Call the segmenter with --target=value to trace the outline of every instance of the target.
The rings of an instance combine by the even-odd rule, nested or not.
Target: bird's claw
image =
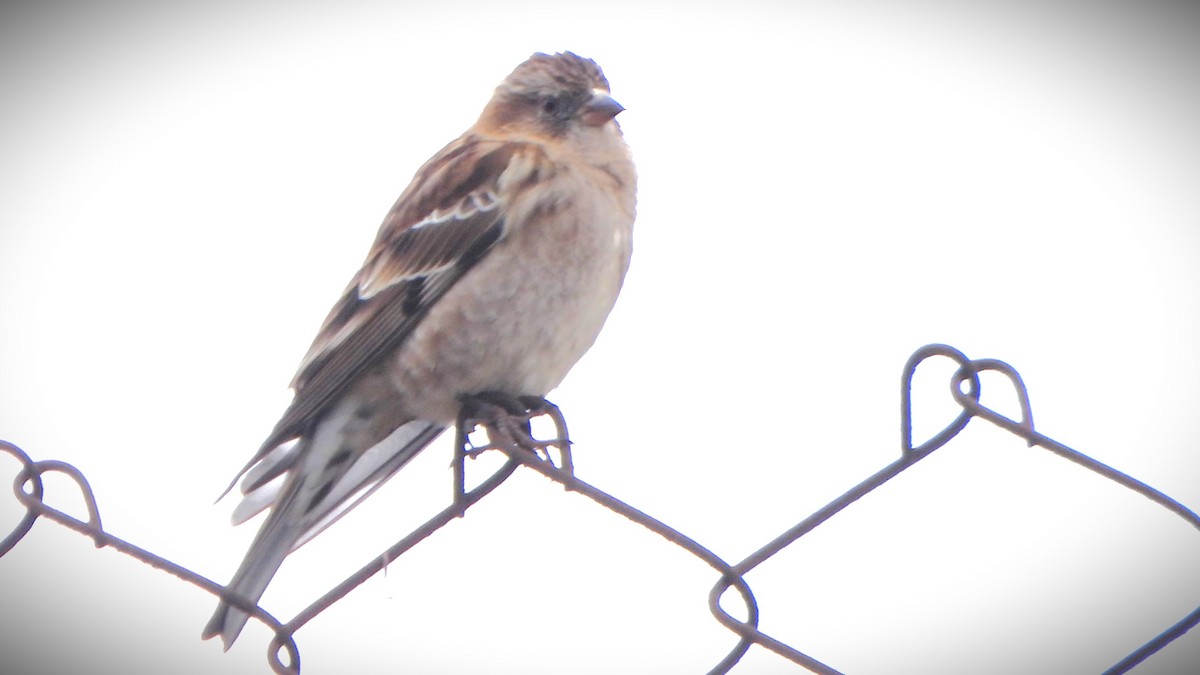
[[[458,436],[460,440],[455,463],[456,503],[465,504],[465,462],[467,458],[474,459],[489,450],[522,451],[530,453],[569,475],[573,475],[573,464],[565,422],[558,407],[539,396],[514,396],[499,392],[483,392],[463,397],[458,424]],[[549,440],[539,440],[533,436],[531,420],[539,417],[549,417],[557,430],[557,437]],[[469,436],[481,427],[487,435],[488,443],[476,446]],[[551,446],[558,448],[560,460],[556,464],[550,451]]]

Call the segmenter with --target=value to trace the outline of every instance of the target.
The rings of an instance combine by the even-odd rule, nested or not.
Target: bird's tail
[[[287,555],[293,550],[296,543],[304,532],[301,528],[304,524],[291,513],[290,505],[298,491],[292,490],[285,496],[286,502],[275,505],[250,547],[241,565],[226,588],[227,592],[256,604]],[[222,599],[201,635],[205,640],[220,634],[226,652],[231,647],[249,619],[248,613]]]
[[[241,565],[227,586],[229,592],[256,604],[286,556],[325,529],[375,491],[445,429],[441,424],[417,420],[403,425],[376,445],[358,453],[353,462],[343,460],[340,434],[317,434],[282,453],[267,454],[262,465],[248,473],[242,487],[247,499],[234,513],[235,522],[240,522],[269,507],[271,511],[250,547]],[[204,639],[220,635],[227,651],[250,618],[247,612],[222,600],[202,633]],[[282,473],[288,474],[282,481],[263,482]]]

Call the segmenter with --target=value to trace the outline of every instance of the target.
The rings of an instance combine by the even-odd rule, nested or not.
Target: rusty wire
[[[1030,447],[1040,447],[1119,484],[1169,510],[1200,530],[1200,516],[1160,491],[1117,470],[1035,431],[1027,390],[1017,371],[1006,363],[992,359],[971,360],[955,348],[934,343],[917,350],[905,364],[901,384],[901,457],[805,518],[739,562],[731,564],[689,536],[575,477],[565,420],[558,408],[542,400],[510,399],[490,394],[465,400],[456,429],[453,493],[451,504],[284,623],[256,605],[229,593],[222,585],[104,531],[94,495],[83,473],[67,463],[52,460],[34,461],[14,444],[0,440],[0,450],[16,458],[22,466],[14,481],[14,493],[26,511],[19,523],[0,543],[1,558],[28,533],[38,518],[45,517],[92,539],[98,548],[111,547],[245,609],[275,633],[268,649],[268,663],[276,674],[299,674],[301,661],[294,633],[399,556],[467,510],[523,466],[541,474],[656,533],[706,563],[719,575],[709,594],[709,608],[715,618],[738,638],[728,654],[708,672],[716,674],[726,673],[736,665],[751,646],[757,644],[815,673],[836,674],[840,671],[759,630],[758,603],[744,575],[867,494],[886,483],[955,438],[973,418],[983,420],[1024,439]],[[912,379],[919,366],[932,357],[947,357],[959,365],[950,382],[951,395],[961,409],[955,420],[917,447],[912,444]],[[44,503],[43,476],[48,473],[61,473],[75,481],[86,504],[87,520],[79,520]],[[1105,671],[1105,675],[1116,675],[1128,671],[1200,623],[1199,607]],[[981,404],[980,373],[992,370],[1008,378],[1019,400],[1020,420],[1013,420]],[[469,491],[465,484],[465,460],[488,451],[504,452],[508,461]],[[746,621],[737,620],[720,606],[721,598],[734,588],[745,604]],[[547,417],[555,428],[554,438],[539,441],[531,432],[533,419]],[[478,444],[473,433],[481,429],[487,434],[488,443]],[[279,653],[286,652],[286,664]]]

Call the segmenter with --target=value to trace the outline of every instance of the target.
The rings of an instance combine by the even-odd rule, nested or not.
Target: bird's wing
[[[454,141],[425,164],[387,215],[367,259],[327,317],[292,381],[295,397],[277,425],[238,478],[280,444],[305,434],[332,402],[370,366],[403,343],[434,302],[505,235],[502,181],[511,164],[533,150],[529,145],[467,136]],[[271,471],[260,478],[265,482],[280,472]]]

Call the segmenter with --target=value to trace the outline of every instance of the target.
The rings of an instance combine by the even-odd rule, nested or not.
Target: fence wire
[[[18,459],[22,467],[14,481],[14,494],[26,511],[17,526],[0,542],[1,558],[27,534],[39,518],[46,518],[92,539],[98,548],[111,547],[247,610],[275,633],[266,656],[271,670],[282,675],[300,673],[300,655],[294,633],[409,549],[457,517],[495,489],[520,467],[528,468],[662,536],[712,567],[718,577],[707,600],[715,619],[733,633],[736,640],[727,655],[711,668],[710,674],[728,673],[755,644],[815,673],[838,674],[839,670],[760,630],[758,603],[744,575],[858,500],[956,438],[973,418],[985,421],[1129,489],[1167,509],[1200,530],[1200,516],[1158,490],[1036,431],[1027,391],[1016,369],[995,359],[972,360],[953,347],[933,343],[914,352],[905,365],[901,385],[901,456],[737,563],[731,563],[678,530],[574,476],[565,419],[558,408],[542,400],[508,400],[493,396],[473,398],[465,404],[457,424],[454,470],[454,496],[449,506],[367,563],[287,622],[282,622],[262,608],[229,592],[224,586],[107,532],[103,527],[95,497],[84,475],[75,466],[56,460],[35,461],[14,444],[0,440],[0,450]],[[947,357],[959,365],[950,381],[951,394],[961,410],[955,419],[923,444],[912,445],[912,379],[919,366],[932,357]],[[1105,675],[1124,674],[1200,623],[1200,606],[1105,671]],[[79,520],[43,502],[43,476],[49,473],[65,474],[76,483],[86,506],[87,520]],[[1020,419],[1014,420],[980,404],[980,372],[997,371],[1009,379],[1019,401]],[[505,453],[507,462],[471,490],[465,487],[465,460],[490,450]],[[721,601],[732,588],[742,600],[747,618],[741,621],[721,608]],[[538,418],[549,419],[556,433],[552,439],[535,439],[531,424]]]

